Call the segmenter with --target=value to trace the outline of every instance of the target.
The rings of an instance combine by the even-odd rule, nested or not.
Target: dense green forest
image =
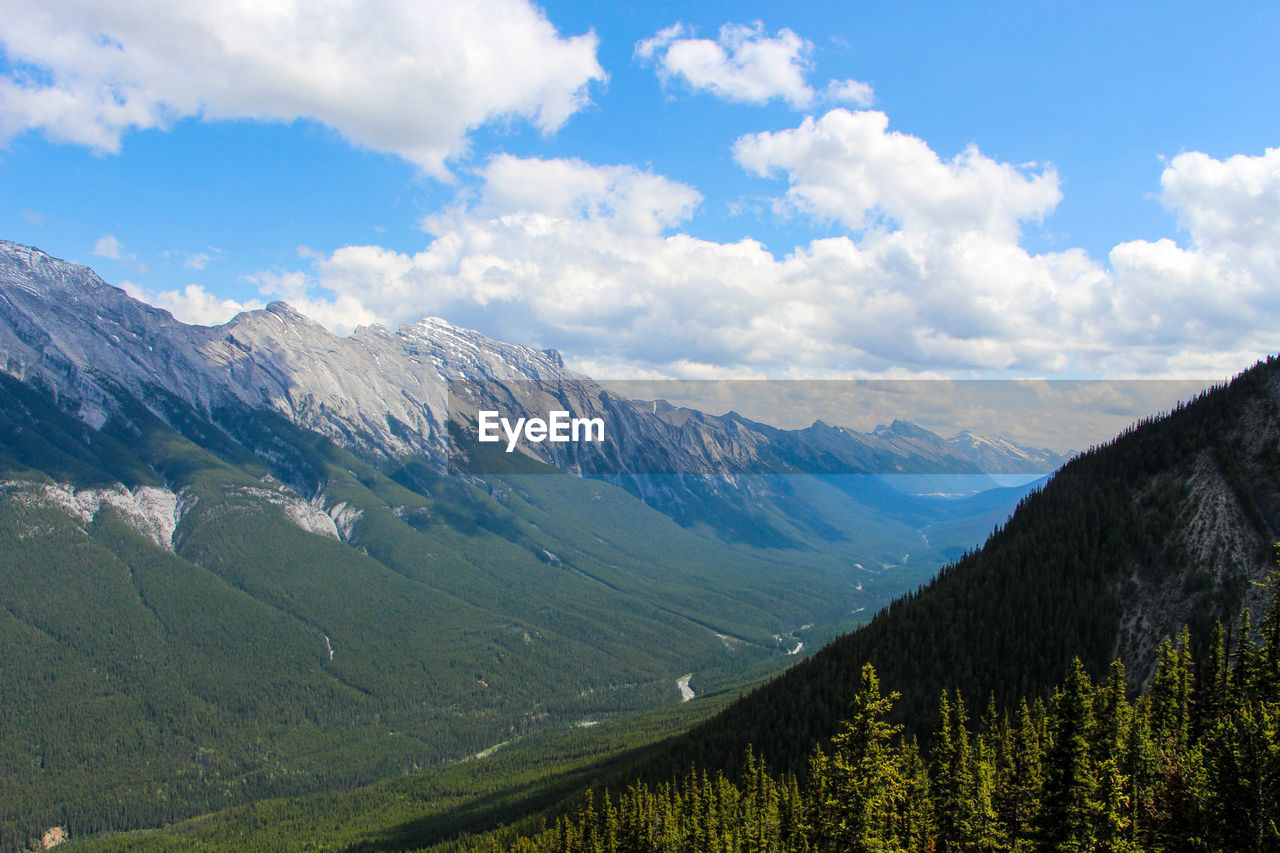
[[[872,664],[861,668],[857,690],[835,737],[811,753],[804,773],[774,776],[750,747],[736,777],[693,769],[678,780],[656,785],[636,782],[619,794],[588,795],[578,808],[534,833],[511,839],[496,834],[470,847],[472,853],[602,853],[828,851],[1269,851],[1280,850],[1280,572],[1271,573],[1272,601],[1256,638],[1247,610],[1229,632],[1218,622],[1202,655],[1193,655],[1189,633],[1160,645],[1155,676],[1137,701],[1131,705],[1123,663],[1113,662],[1105,679],[1095,683],[1077,658],[1065,679],[1046,699],[1022,700],[1010,712],[990,698],[981,714],[972,713],[960,691],[943,692],[927,750],[890,720],[897,693],[885,694]]]
[[[880,841],[870,849],[1103,849],[1259,849],[1228,837],[1230,827],[1247,826],[1265,850],[1276,792],[1277,615],[1274,599],[1259,632],[1232,618],[1241,603],[1266,604],[1256,580],[1267,572],[1280,508],[1280,456],[1274,426],[1280,419],[1280,362],[1272,360],[1162,417],[1149,420],[1079,458],[1026,500],[980,551],[966,555],[939,578],[881,612],[868,627],[848,635],[674,740],[576,774],[596,798],[529,817],[555,799],[544,786],[527,801],[506,787],[497,799],[481,786],[451,802],[475,819],[454,829],[474,833],[503,820],[513,825],[499,834],[448,841],[429,773],[355,794],[360,817],[348,826],[327,822],[328,800],[275,801],[247,812],[226,812],[121,843],[107,838],[93,849],[294,849],[439,850],[581,843],[602,850],[610,825],[621,840],[623,815],[671,815],[629,827],[630,839],[665,843],[657,849],[712,849],[741,830],[748,849],[761,849],[760,820],[778,844],[830,850],[855,817],[825,808],[862,790]],[[717,841],[691,835],[717,809],[726,816]],[[1141,638],[1178,635],[1177,644],[1145,647]],[[848,756],[858,727],[877,734]],[[1123,632],[1125,618],[1144,613],[1143,631]],[[873,672],[895,692],[890,698],[873,689]],[[1119,655],[1130,666],[1127,679],[1111,662]],[[1206,502],[1218,528],[1201,524]],[[1079,832],[1110,840],[1084,846]],[[1207,503],[1204,483],[1219,487]]]
[[[346,851],[409,850],[467,833],[476,833],[555,806],[606,775],[624,768],[655,743],[716,712],[732,696],[725,693],[590,726],[536,732],[514,739],[483,757],[395,777],[359,788],[300,796],[272,798],[177,822],[162,829],[105,833],[97,838],[74,838],[70,849],[89,851],[135,851],[141,853],[168,851]]]
[[[614,487],[554,473],[487,482],[424,471],[384,470],[270,413],[243,409],[218,413],[213,421],[175,401],[167,401],[167,423],[133,400],[126,420],[88,428],[40,388],[0,375],[0,842],[0,850],[16,849],[35,831],[61,824],[75,835],[152,826],[258,799],[353,786],[445,764],[535,731],[562,730],[680,701],[675,679],[695,671],[700,694],[787,650],[775,634],[809,619],[851,588],[840,566],[802,567],[692,534]],[[127,497],[139,488],[169,490],[184,508],[168,542],[150,540],[113,505],[99,504],[90,518],[75,516],[47,496],[50,489],[95,502],[88,489]],[[345,540],[305,531],[286,514],[284,504],[305,505],[298,489],[318,506],[346,505],[358,516]]]

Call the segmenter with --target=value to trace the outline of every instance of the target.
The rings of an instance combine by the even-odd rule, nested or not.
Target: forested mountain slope
[[[253,798],[365,782],[472,754],[523,733],[680,701],[675,679],[691,671],[708,680],[789,648],[774,635],[820,616],[839,617],[856,591],[839,567],[801,567],[697,536],[613,486],[563,475],[530,460],[542,473],[488,480],[383,470],[271,412],[228,405],[207,417],[178,400],[167,400],[167,424],[117,387],[115,397],[127,414],[95,429],[69,414],[42,388],[0,375],[0,784],[0,848],[40,828],[62,823],[74,832],[146,826]]]
[[[1085,849],[1102,836],[1135,849],[1176,849],[1194,833],[1217,841],[1193,849],[1268,849],[1277,756],[1274,726],[1280,640],[1276,605],[1262,621],[1262,577],[1273,564],[1280,477],[1280,361],[1270,360],[1164,417],[1151,419],[1074,461],[1022,504],[1006,525],[927,586],[895,603],[873,620],[631,767],[594,778],[595,801],[582,796],[518,825],[520,834],[553,828],[511,849],[592,850],[614,838],[622,849],[648,850],[665,843],[692,849],[830,849],[850,838],[897,838],[898,849],[925,849],[931,838],[948,849],[1065,849]],[[236,829],[239,839],[274,842],[271,827],[246,828],[228,813],[209,823],[220,835],[202,836],[199,822],[149,838],[145,849],[190,849]],[[299,835],[282,842],[288,850],[327,842],[313,802],[276,806]],[[435,840],[402,818],[383,832],[367,831],[368,849],[412,849]],[[881,672],[884,689],[903,693],[891,711],[867,678],[869,660]],[[1263,637],[1243,639],[1236,608],[1252,605]],[[769,777],[748,756],[748,745],[775,771],[794,771],[799,780]],[[1156,646],[1186,622],[1197,628],[1180,646]],[[364,815],[393,802],[386,792],[370,791]],[[1128,680],[1109,664],[1119,654],[1131,663]],[[822,746],[830,759],[810,767],[814,748]],[[921,739],[892,738],[894,722]],[[1209,629],[1217,618],[1229,625],[1225,638]],[[1145,683],[1147,696],[1134,707],[1127,702]],[[503,848],[514,838],[509,829],[493,837]],[[471,849],[467,839],[431,849]],[[514,801],[509,818],[529,814]],[[599,798],[603,787],[613,791],[610,806]],[[119,849],[109,840],[93,849]]]
[[[1116,660],[1105,682],[1094,683],[1077,659],[1051,695],[1001,712],[992,701],[979,714],[954,690],[941,694],[935,730],[925,747],[889,720],[896,694],[883,694],[873,667],[864,665],[858,690],[836,735],[816,748],[804,772],[775,777],[749,748],[737,778],[692,769],[677,781],[586,794],[572,811],[458,846],[472,853],[501,850],[511,853],[650,853],[671,850],[747,853],[835,853],[839,851],[1201,851],[1205,853],[1266,853],[1280,848],[1280,601],[1273,597],[1255,639],[1248,614],[1240,614],[1234,645],[1220,622],[1199,661],[1191,652],[1188,634],[1161,644],[1157,672],[1136,703],[1128,700],[1123,662]],[[1280,590],[1280,572],[1268,581],[1273,595]]]
[[[1280,536],[1280,359],[1272,358],[1164,416],[1148,420],[1070,462],[1040,490],[1024,498],[1011,518],[978,550],[963,557],[933,581],[892,604],[865,627],[843,637],[693,731],[651,762],[649,774],[661,779],[694,763],[707,768],[733,766],[751,742],[775,768],[798,768],[814,745],[830,737],[856,692],[862,664],[873,663],[887,689],[903,693],[895,712],[915,730],[929,729],[941,689],[957,688],[977,701],[993,693],[998,705],[1040,695],[1064,676],[1075,655],[1097,679],[1117,655],[1128,662],[1132,689],[1151,675],[1158,641],[1189,624],[1194,644],[1201,644],[1215,619],[1230,620],[1240,606],[1261,604],[1258,582],[1271,564],[1271,545]]]
[[[216,327],[188,326],[73,264],[0,240],[0,846],[14,847],[36,829],[62,823],[74,833],[149,826],[256,798],[354,785],[467,757],[528,732],[569,728],[680,701],[677,680],[690,673],[699,693],[733,681],[766,659],[785,660],[810,637],[828,637],[901,590],[904,577],[925,577],[1015,499],[1009,491],[947,501],[898,493],[875,478],[797,476],[797,472],[862,470],[867,460],[971,474],[979,469],[964,448],[905,423],[868,436],[832,428],[784,431],[736,417],[685,412],[678,424],[567,371],[555,353],[496,341],[435,319],[392,331],[372,326],[343,339],[279,303]],[[463,424],[448,403],[465,391],[480,405],[503,399],[515,415],[554,405],[617,416],[613,461],[628,471],[668,471],[653,459],[680,461],[675,472],[604,480],[568,475],[539,458],[454,441]],[[666,504],[635,484],[665,489]]]

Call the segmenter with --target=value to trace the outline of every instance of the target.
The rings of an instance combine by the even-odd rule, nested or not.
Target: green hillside
[[[458,760],[513,739],[679,703],[676,679],[691,673],[693,689],[702,697],[795,660],[787,655],[853,625],[901,590],[904,555],[914,550],[911,572],[932,573],[949,543],[924,544],[921,529],[957,513],[919,500],[896,518],[849,489],[812,477],[778,478],[767,486],[782,498],[755,509],[786,535],[770,548],[726,540],[714,528],[684,528],[613,484],[566,475],[522,456],[501,475],[473,474],[493,467],[481,459],[369,461],[268,411],[229,405],[204,413],[157,390],[144,402],[98,375],[120,415],[94,430],[72,414],[79,402],[0,375],[0,684],[6,712],[0,720],[5,796],[0,799],[0,847],[12,848],[43,826],[64,825],[74,834],[148,827],[251,800],[357,785]]]
[[[231,849],[237,844],[295,849],[465,849],[533,834],[512,849],[608,850],[611,833],[622,849],[711,849],[709,837],[727,849],[839,849],[840,837],[880,838],[884,849],[914,849],[910,840],[955,849],[1082,849],[1104,834],[1125,849],[1242,849],[1232,843],[1267,838],[1267,791],[1274,791],[1277,608],[1273,597],[1258,645],[1236,615],[1241,604],[1264,610],[1263,586],[1280,524],[1280,361],[1272,360],[1163,417],[1151,419],[1074,461],[1022,503],[1007,524],[935,580],[884,610],[875,619],[678,736],[637,753],[626,748],[652,741],[642,737],[615,743],[620,759],[582,767],[550,760],[543,775],[512,767],[505,779],[529,794],[488,796],[480,783],[450,803],[458,832],[516,823],[496,836],[449,841],[437,807],[415,798],[441,781],[432,774],[366,789],[349,801],[288,801],[254,813],[228,811],[151,836],[104,839],[91,849]],[[897,697],[891,707],[868,691],[867,664]],[[326,824],[324,815],[353,803],[352,833]],[[1180,649],[1156,644],[1190,624]],[[1129,665],[1128,679],[1109,666],[1119,650]],[[576,786],[579,792],[537,816],[537,810]],[[598,797],[606,787],[616,795],[609,808]],[[1265,799],[1246,797],[1250,778]],[[1181,842],[1197,832],[1205,843],[1188,847]],[[1229,626],[1226,637],[1211,628],[1218,618]],[[577,738],[555,748],[573,756]],[[747,758],[749,745],[772,773]],[[865,793],[867,809],[847,805]],[[816,745],[829,754],[813,764]],[[938,694],[950,696],[940,713]]]
[[[883,692],[873,666],[864,664],[854,697],[834,737],[816,747],[802,773],[775,776],[749,747],[736,778],[691,768],[684,776],[655,786],[641,783],[613,792],[589,793],[568,813],[461,843],[462,850],[520,853],[655,853],[666,850],[735,853],[806,853],[810,851],[1188,851],[1270,851],[1280,848],[1280,578],[1276,571],[1270,581],[1272,599],[1255,642],[1247,611],[1227,629],[1218,622],[1213,641],[1197,661],[1186,631],[1178,644],[1164,640],[1154,678],[1136,702],[1130,702],[1123,663],[1117,659],[1104,682],[1091,679],[1078,659],[1046,699],[1022,700],[1012,713],[989,702],[984,711],[971,710],[960,692],[942,692],[934,732],[925,748],[890,720],[898,694]]]
[[[10,848],[34,829],[62,823],[76,833],[147,826],[257,798],[363,783],[461,758],[517,736],[679,702],[675,679],[692,671],[701,691],[785,650],[775,634],[842,615],[855,588],[833,560],[814,569],[698,536],[607,484],[543,472],[487,481],[380,469],[269,413],[229,409],[209,418],[166,400],[168,426],[133,401],[125,421],[91,431],[34,388],[3,377],[0,413],[0,684],[5,712],[0,721],[5,796],[0,799],[0,836]],[[168,544],[151,540],[112,500],[126,500],[140,486],[171,495],[185,508]],[[304,530],[291,516],[309,506],[282,482],[314,497],[312,511],[344,504],[351,520],[344,540]],[[57,504],[51,493],[97,504],[83,519]]]
[[[912,730],[926,733],[932,725],[939,691],[958,688],[968,697],[994,696],[999,708],[1045,695],[1078,656],[1091,676],[1100,679],[1117,654],[1125,658],[1136,686],[1153,673],[1158,640],[1189,624],[1195,649],[1205,643],[1215,620],[1229,621],[1243,604],[1261,610],[1260,581],[1271,563],[1271,545],[1280,535],[1280,359],[1273,358],[1163,417],[1153,418],[1070,462],[1039,491],[1022,500],[1013,516],[979,549],[964,556],[929,583],[883,610],[865,627],[839,639],[670,746],[638,772],[657,781],[694,764],[733,771],[749,742],[777,769],[800,769],[814,744],[831,737],[858,688],[862,664],[873,663],[887,689],[902,693],[894,716]]]

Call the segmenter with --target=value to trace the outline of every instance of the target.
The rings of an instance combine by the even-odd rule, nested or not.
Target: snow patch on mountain
[[[1028,447],[1016,444],[1002,437],[976,434],[963,430],[945,441],[977,462],[987,474],[1042,474],[1060,467],[1069,459],[1072,453],[1057,453],[1049,449]]]

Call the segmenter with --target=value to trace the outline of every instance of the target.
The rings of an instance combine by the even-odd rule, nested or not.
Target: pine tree
[[[997,780],[997,751],[1000,734],[995,699],[991,694],[975,740],[975,748],[973,752],[973,773],[975,785],[972,801],[973,836],[975,849],[994,851],[1007,849],[1007,838],[995,807]]]
[[[1195,707],[1195,729],[1198,734],[1211,731],[1228,709],[1229,682],[1228,651],[1224,626],[1219,620],[1215,625],[1210,641],[1207,656],[1200,669]]]
[[[1065,689],[1059,697],[1053,716],[1053,743],[1045,758],[1045,778],[1040,825],[1041,837],[1046,848],[1055,851],[1089,851],[1092,832],[1092,802],[1094,782],[1089,743],[1092,727],[1092,684],[1079,658],[1073,661]]]
[[[1020,704],[1017,723],[1014,727],[1005,725],[1000,752],[996,799],[997,809],[1010,850],[1023,851],[1032,849],[1036,831],[1035,820],[1040,808],[1040,794],[1042,783],[1042,750],[1040,734],[1027,702],[1024,698]]]
[[[825,797],[821,805],[817,830],[823,842],[840,851],[893,851],[902,850],[894,834],[895,806],[905,798],[906,786],[893,753],[892,741],[901,728],[885,721],[898,694],[882,695],[874,668],[868,663],[862,668],[861,686],[852,703],[849,716],[831,742],[832,753],[825,769],[827,779]]]
[[[1108,851],[1138,851],[1131,805],[1132,782],[1126,771],[1127,765],[1125,751],[1129,740],[1132,712],[1126,697],[1126,685],[1124,664],[1117,660],[1112,664],[1107,682],[1095,694],[1095,723],[1092,741],[1095,787],[1093,823],[1096,849]]]
[[[1169,850],[1199,850],[1204,801],[1207,791],[1201,744],[1192,741],[1190,724],[1194,702],[1193,664],[1189,632],[1183,629],[1177,651],[1167,639],[1161,646],[1159,663],[1148,694],[1152,738],[1156,748],[1159,765],[1153,790],[1152,835],[1154,842]]]
[[[779,808],[779,831],[780,849],[788,851],[807,851],[811,828],[807,819],[804,802],[797,777],[788,773],[780,787]]]
[[[1178,650],[1167,637],[1159,646],[1157,668],[1148,692],[1151,709],[1152,734],[1158,746],[1167,753],[1175,752],[1187,741],[1190,731],[1191,709],[1189,699],[1191,690],[1190,647],[1189,633],[1184,630]]]
[[[1275,673],[1280,651],[1280,575],[1273,569],[1268,578],[1272,599],[1263,620],[1261,649],[1257,648],[1248,634],[1248,612],[1244,612],[1236,666],[1230,678],[1232,688],[1213,726],[1204,739],[1204,761],[1207,780],[1204,807],[1206,837],[1218,849],[1247,851],[1280,850],[1280,682]]]
[[[955,776],[956,756],[957,751],[956,734],[953,729],[953,714],[948,692],[944,690],[939,698],[938,724],[934,732],[930,757],[931,788],[938,846],[940,850],[950,850],[961,840],[961,831],[959,827],[960,800],[964,795]]]
[[[1250,610],[1246,608],[1241,615],[1241,626],[1234,656],[1235,660],[1229,679],[1233,695],[1242,698],[1261,698],[1256,691],[1260,682],[1258,675],[1261,664],[1259,651],[1253,635]]]
[[[927,850],[933,844],[934,828],[928,769],[920,753],[916,738],[912,736],[903,741],[899,750],[899,773],[903,781],[903,796],[898,802],[894,814],[895,835],[904,850],[913,851]]]

